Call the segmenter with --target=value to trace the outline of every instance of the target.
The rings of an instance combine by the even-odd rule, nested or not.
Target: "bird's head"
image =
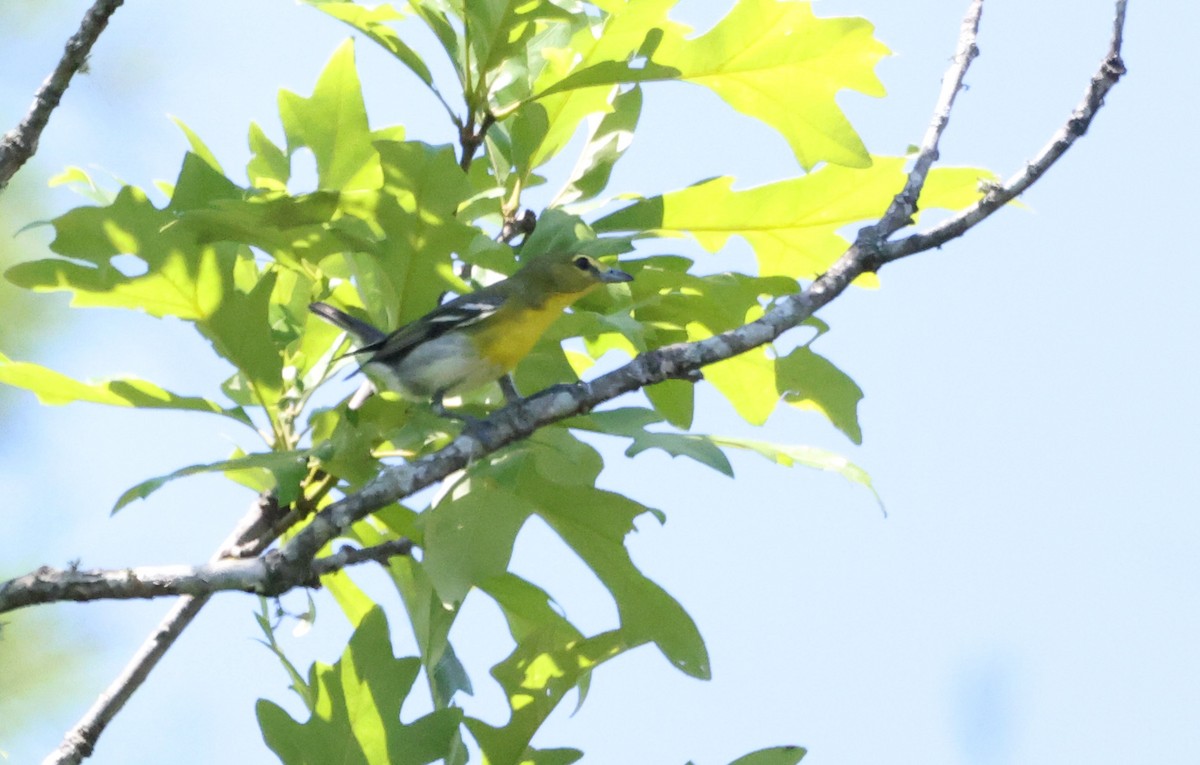
[[[546,254],[532,258],[518,271],[518,277],[536,286],[545,294],[576,294],[581,295],[602,284],[626,282],[634,279],[629,273],[607,265],[589,255],[568,252]]]

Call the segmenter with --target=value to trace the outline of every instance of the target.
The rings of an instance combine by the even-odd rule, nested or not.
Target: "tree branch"
[[[29,111],[19,124],[0,139],[0,191],[4,188],[13,175],[35,154],[41,134],[47,124],[52,111],[57,107],[71,80],[84,64],[95,42],[106,27],[111,16],[124,0],[98,0],[85,15],[78,30],[67,42],[64,53],[54,70],[37,91]]]
[[[1030,187],[1036,181],[1085,133],[1104,102],[1104,98],[1126,72],[1121,55],[1127,0],[1117,0],[1112,36],[1107,53],[1098,70],[1091,80],[1083,98],[1064,124],[1041,151],[1007,182],[991,188],[979,202],[931,229],[887,244],[880,254],[881,263],[889,262],[936,247],[962,235]]]
[[[318,550],[358,520],[441,479],[509,443],[525,438],[541,427],[587,411],[626,392],[670,379],[693,379],[703,366],[743,353],[771,341],[811,316],[814,312],[838,296],[856,277],[881,265],[879,253],[886,238],[910,222],[928,171],[937,157],[937,144],[948,123],[952,105],[972,60],[978,55],[976,40],[983,0],[973,0],[961,25],[956,54],[946,74],[930,126],[905,185],[879,221],[863,229],[850,249],[801,293],[783,298],[759,320],[700,341],[667,346],[642,354],[628,364],[589,383],[559,386],[508,406],[483,421],[483,426],[460,436],[440,452],[381,472],[360,491],[328,506],[279,551],[279,564],[288,570],[280,574],[288,579],[300,576]]]
[[[298,583],[273,580],[265,558],[241,558],[222,557],[200,566],[181,565],[91,570],[40,568],[29,574],[6,582],[0,589],[0,614],[28,606],[53,602],[74,601],[145,599],[182,595],[199,596],[227,590],[237,590],[265,595],[280,595]],[[306,581],[297,584],[314,587],[319,586],[319,577],[346,567],[367,562],[384,562],[391,557],[408,555],[412,548],[411,540],[399,539],[362,549],[343,547],[338,553],[313,560]]]
[[[932,120],[905,185],[879,221],[862,229],[851,247],[803,292],[781,299],[757,321],[697,342],[676,344],[639,355],[628,364],[589,383],[558,386],[500,410],[438,452],[407,464],[386,468],[359,491],[329,505],[283,547],[255,561],[213,559],[210,570],[222,584],[236,582],[224,569],[249,565],[272,587],[286,589],[312,580],[317,552],[358,520],[551,423],[587,411],[626,392],[669,379],[691,379],[704,366],[766,344],[809,317],[844,291],[855,277],[901,257],[932,248],[964,233],[1037,180],[1086,130],[1107,93],[1125,71],[1119,54],[1127,0],[1118,0],[1109,54],[1080,106],[1046,149],[1022,172],[1000,188],[991,190],[979,204],[932,230],[889,243],[886,239],[910,222],[928,171],[937,157],[937,145],[966,72],[977,52],[975,41],[983,0],[973,0],[961,27],[956,55],[946,75]],[[179,626],[168,618],[114,685],[122,697],[110,702],[111,687],[46,763],[75,763],[88,754],[103,728],[211,594],[184,598],[172,614]],[[269,533],[251,545],[243,541],[230,547],[246,554],[258,554],[275,538]],[[365,552],[342,550],[337,566],[349,565],[349,558]]]
[[[860,230],[855,243],[848,255],[858,251],[858,257],[865,259],[866,270],[876,270],[884,261],[877,257],[878,250],[890,236],[900,229],[913,223],[919,197],[933,164],[939,157],[938,144],[948,124],[951,112],[970,65],[979,54],[976,42],[982,12],[983,0],[973,0],[960,26],[958,45],[950,67],[943,76],[942,85],[932,118],[902,190],[897,194],[880,220],[876,223]]]
[[[197,591],[246,590],[272,595],[312,582],[315,554],[359,519],[444,478],[510,443],[526,438],[541,427],[590,410],[625,393],[669,379],[694,379],[700,368],[761,346],[801,323],[839,295],[858,276],[896,258],[896,246],[927,235],[914,235],[893,244],[885,238],[909,223],[926,176],[937,156],[939,140],[948,123],[954,100],[972,60],[978,55],[975,42],[983,0],[973,0],[961,27],[958,50],[946,75],[934,114],[905,185],[879,221],[861,230],[854,244],[828,270],[801,293],[783,298],[759,320],[700,341],[667,346],[640,355],[628,364],[593,381],[556,386],[500,410],[438,452],[402,465],[386,468],[358,492],[329,505],[283,547],[258,561],[216,560],[201,568],[138,569],[146,579],[123,585],[129,594],[111,597],[148,597]],[[1119,71],[1119,53],[1114,47],[1089,91],[1089,97],[1059,134],[1087,126]],[[1126,0],[1118,0],[1114,44],[1119,44]],[[1056,159],[1075,139],[1057,140],[1038,157],[1040,161],[1054,147]],[[109,572],[110,582],[128,572]],[[923,249],[939,246],[942,240],[931,240]],[[112,583],[89,585],[116,589]],[[981,217],[965,224],[970,229]]]
[[[108,724],[124,705],[207,602],[211,595],[184,596],[150,635],[119,674],[74,727],[66,733],[58,748],[43,760],[43,765],[76,765],[92,753],[95,743]],[[272,496],[262,495],[258,499],[215,553],[213,560],[235,555],[248,557],[257,556],[277,538],[274,529],[282,511]]]

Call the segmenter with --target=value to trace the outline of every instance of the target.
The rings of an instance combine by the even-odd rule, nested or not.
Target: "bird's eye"
[[[579,256],[572,261],[574,265],[581,270],[587,271],[591,269],[591,262],[587,257]]]

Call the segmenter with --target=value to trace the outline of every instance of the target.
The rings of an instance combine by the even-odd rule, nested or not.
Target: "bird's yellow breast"
[[[533,307],[513,302],[507,304],[479,330],[479,347],[484,348],[489,359],[508,372],[515,368],[518,362],[528,354],[539,339],[569,305],[584,293],[560,294],[551,295],[541,306]]]

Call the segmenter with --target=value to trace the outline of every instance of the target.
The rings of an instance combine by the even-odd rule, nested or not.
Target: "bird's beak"
[[[599,278],[602,283],[616,283],[629,282],[633,280],[633,276],[627,272],[614,268],[610,268],[599,274]]]

